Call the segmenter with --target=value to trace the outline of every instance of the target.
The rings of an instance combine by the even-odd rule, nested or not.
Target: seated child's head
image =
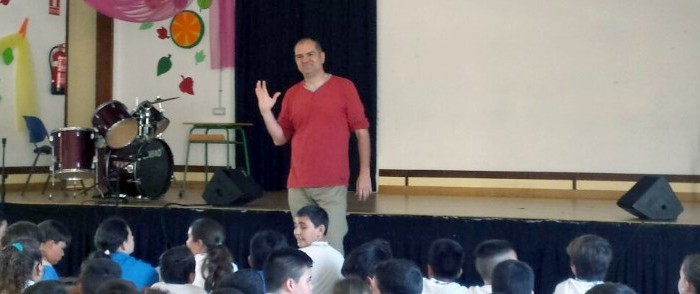
[[[253,237],[251,238],[249,246],[250,250],[248,260],[249,265],[256,270],[262,270],[265,260],[272,251],[283,248],[288,247],[287,239],[280,232],[272,230],[263,230],[255,233]]]
[[[388,241],[381,239],[376,239],[371,241],[364,243],[350,252],[345,259],[341,272],[346,278],[352,277],[356,277],[368,283],[373,275],[376,265],[381,262],[392,259],[393,255],[391,247]]]
[[[97,294],[98,288],[104,283],[113,279],[118,279],[121,277],[122,273],[120,266],[109,258],[101,257],[94,258],[90,258],[86,260],[81,264],[81,268],[79,280],[81,291],[82,294]]]
[[[205,253],[217,247],[223,247],[225,239],[225,231],[223,226],[217,221],[207,217],[197,219],[191,224],[188,230],[188,239],[186,243],[187,246],[193,254]]]
[[[171,284],[189,284],[194,280],[195,274],[195,260],[194,256],[186,246],[183,245],[177,246],[167,250],[161,255],[159,263],[161,279],[166,283]]]
[[[265,285],[267,293],[312,293],[311,276],[311,270],[313,265],[313,261],[307,254],[300,250],[292,248],[282,248],[271,253],[265,263],[263,271]]]
[[[20,238],[14,240],[6,246],[0,251],[0,275],[3,279],[3,283],[0,283],[0,292],[5,293],[20,293],[23,289],[29,280],[36,282],[40,280],[42,272],[42,268],[41,253],[39,247],[39,242],[34,239],[28,238]]]
[[[25,289],[21,294],[69,294],[67,286],[57,280],[43,280],[45,281],[40,281],[33,285]]]
[[[44,241],[41,245],[41,250],[43,258],[51,264],[54,265],[58,263],[63,257],[65,248],[70,244],[71,238],[70,231],[63,224],[56,220],[47,220],[38,224],[38,226],[44,234]]]
[[[105,282],[100,285],[97,290],[97,293],[122,294],[137,294],[139,293],[137,288],[133,282],[128,281],[121,279],[112,279]]]
[[[571,268],[576,278],[588,281],[601,281],[605,278],[610,263],[612,259],[612,248],[609,242],[605,239],[599,236],[590,234],[577,237],[570,242],[566,249],[568,256],[569,254]]]
[[[349,278],[343,279],[337,282],[334,286],[333,290],[333,294],[371,294],[371,291],[367,283],[361,279],[357,277],[351,277]]]
[[[112,216],[101,222],[95,233],[93,241],[98,252],[103,252],[107,255],[110,255],[116,252],[122,252],[126,254],[129,254],[133,253],[135,244],[134,238],[131,230],[127,222],[123,218]]]
[[[297,213],[294,219],[294,234],[299,248],[303,248],[309,246],[316,241],[321,241],[327,233],[328,223],[329,220],[327,212],[321,207],[314,205],[309,205],[301,208]]]
[[[44,242],[44,237],[43,233],[36,224],[26,221],[18,221],[8,226],[6,231],[0,242],[3,247],[12,244],[16,240],[24,238],[28,238],[36,240],[40,243]]]
[[[680,270],[680,275],[678,283],[678,289],[679,293],[684,294],[693,294],[698,293],[698,289],[700,289],[700,254],[692,254],[686,256],[683,261]]]
[[[534,273],[529,265],[523,262],[515,260],[507,260],[498,264],[494,269],[492,276],[492,289],[493,293],[525,294],[532,294],[534,287]]]
[[[587,291],[586,294],[636,294],[636,292],[625,284],[617,283],[608,282],[596,285]]]
[[[451,239],[444,238],[433,241],[428,252],[428,277],[443,281],[450,282],[458,278],[462,273],[462,267],[465,254],[463,247],[458,243]]]
[[[486,240],[477,245],[475,251],[475,266],[482,279],[486,285],[490,285],[493,270],[496,266],[499,263],[506,260],[517,260],[517,255],[512,244],[506,240],[494,239]]]
[[[418,294],[422,293],[423,287],[422,273],[418,267],[411,261],[403,259],[392,259],[380,263],[376,266],[374,277],[372,281],[372,287],[373,293],[389,293],[394,294],[398,293],[407,294]]]
[[[262,278],[259,273],[255,270],[251,269],[242,269],[228,275],[224,278],[216,285],[216,289],[235,289],[239,290],[244,293],[264,293],[264,283]]]

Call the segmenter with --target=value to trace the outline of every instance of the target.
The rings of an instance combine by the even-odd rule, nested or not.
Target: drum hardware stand
[[[93,183],[91,186],[85,187],[79,192],[83,194],[83,195],[87,195],[87,191],[94,188],[95,189],[100,193],[100,197],[104,199],[104,194],[100,188],[99,186],[98,167],[98,158],[97,147],[95,147],[95,155],[93,156],[93,160],[92,165],[94,172],[94,178]]]
[[[0,195],[0,209],[4,210],[5,203],[6,189],[6,179],[7,177],[5,169],[5,155],[6,143],[7,139],[6,138],[2,138],[2,170],[0,176],[1,180]]]

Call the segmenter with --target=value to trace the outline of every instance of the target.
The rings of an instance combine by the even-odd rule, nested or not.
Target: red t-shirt
[[[303,188],[348,185],[349,179],[349,159],[348,154],[350,133],[358,129],[365,129],[369,127],[369,123],[365,115],[364,108],[354,85],[350,80],[332,75],[329,80],[314,92],[307,90],[301,81],[294,85],[287,91],[282,102],[282,108],[278,121],[288,141],[291,141],[291,159],[290,170],[287,184],[288,188]]]

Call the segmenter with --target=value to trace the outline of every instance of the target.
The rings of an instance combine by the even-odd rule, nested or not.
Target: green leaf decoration
[[[155,25],[154,24],[153,22],[148,22],[144,23],[141,23],[140,28],[139,26],[139,30],[146,30],[151,28]]]
[[[171,56],[169,53],[168,55],[160,58],[158,62],[157,69],[157,76],[159,76],[169,71],[172,67]]]
[[[211,0],[197,0],[198,5],[200,9],[200,11],[206,9],[207,9],[211,6],[212,2]]]
[[[197,64],[201,63],[205,60],[206,56],[204,53],[204,50],[199,50],[201,51],[196,52],[195,57],[195,64]]]
[[[14,60],[14,54],[12,49],[11,48],[7,48],[3,51],[2,55],[4,64],[6,65],[10,65]]]

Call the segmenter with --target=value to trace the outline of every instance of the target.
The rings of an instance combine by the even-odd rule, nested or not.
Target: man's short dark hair
[[[305,37],[300,39],[296,42],[295,46],[303,42],[313,42],[315,45],[316,50],[320,52],[323,52],[323,50],[322,46],[318,40],[308,37]]]
[[[44,243],[44,235],[40,228],[35,224],[31,222],[27,221],[18,221],[8,226],[6,231],[0,242],[4,247],[14,242],[19,239],[28,238],[36,240],[40,243]]]
[[[587,294],[636,294],[636,292],[625,284],[617,283],[608,282],[601,284],[597,285],[585,292]]]
[[[184,245],[180,245],[167,250],[160,256],[159,267],[160,265],[160,274],[163,281],[170,284],[186,284],[190,283],[189,279],[190,275],[195,273],[195,258],[189,249]]]
[[[477,272],[481,275],[482,280],[487,281],[491,280],[493,270],[498,263],[508,259],[508,254],[515,251],[513,245],[509,242],[505,240],[495,239],[490,239],[481,242],[476,247],[474,252],[475,258],[475,265]]]
[[[589,281],[603,281],[606,275],[613,255],[611,244],[606,240],[598,235],[588,234],[577,237],[570,242],[566,249],[567,253],[570,257],[570,263],[575,267],[577,278]]]
[[[531,294],[534,288],[534,274],[529,265],[523,262],[515,260],[507,260],[499,263],[494,269],[492,276],[492,293],[515,294]]]
[[[432,242],[428,252],[428,264],[432,269],[434,278],[441,280],[448,280],[450,281],[458,278],[461,274],[465,253],[463,247],[457,242],[451,239],[443,238]]]
[[[364,243],[350,252],[345,259],[341,271],[344,277],[349,277],[354,276],[366,281],[370,277],[374,275],[374,271],[378,263],[391,259],[393,257],[392,250],[388,241],[381,239],[374,239],[374,240]]]
[[[385,294],[422,294],[423,286],[422,274],[419,268],[411,261],[403,259],[392,259],[378,264],[375,270],[375,279],[380,293]]]
[[[277,231],[271,230],[263,230],[255,233],[250,242],[250,258],[249,260],[251,268],[258,270],[262,270],[265,261],[270,253],[278,249],[284,248],[289,246],[287,240],[284,235]]]
[[[312,268],[313,264],[313,261],[307,254],[300,250],[292,248],[282,248],[271,253],[266,261],[264,265],[264,279],[267,292],[275,292],[280,290],[288,279],[292,279],[298,282],[300,278],[306,270]]]
[[[81,266],[80,280],[82,292],[84,294],[98,294],[97,290],[101,284],[112,279],[119,279],[122,273],[121,268],[115,262],[108,258],[92,258],[83,262]]]
[[[239,290],[244,293],[249,294],[264,294],[264,283],[262,278],[259,273],[255,270],[251,269],[241,269],[225,277],[216,285],[216,289],[235,289]]]
[[[327,233],[329,228],[328,229],[329,218],[327,213],[324,209],[319,206],[315,205],[308,205],[301,208],[296,214],[297,217],[305,217],[309,218],[316,228],[317,227],[323,224],[325,228],[324,235],[328,234]]]
[[[56,220],[50,219],[42,222],[37,225],[44,234],[44,242],[51,241],[55,243],[64,242],[66,246],[70,245],[71,239],[71,233],[67,227],[62,223]]]

